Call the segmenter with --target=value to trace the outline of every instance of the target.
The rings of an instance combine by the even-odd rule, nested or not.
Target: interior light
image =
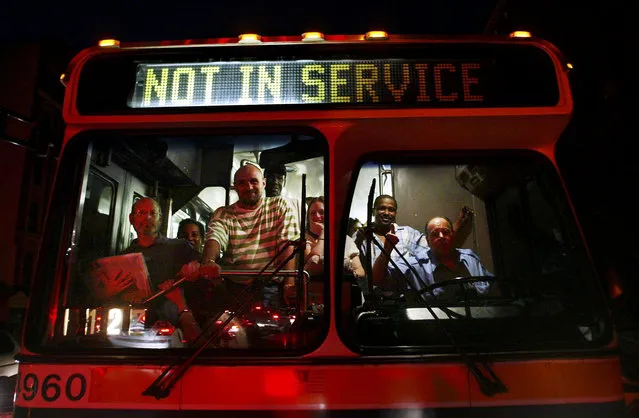
[[[387,40],[389,37],[387,32],[383,31],[370,31],[365,34],[365,39],[368,40]]]
[[[325,38],[323,33],[319,32],[307,32],[302,34],[302,41],[305,42],[312,42],[323,41]]]
[[[104,48],[113,47],[120,47],[120,41],[115,39],[102,39],[104,40],[100,40],[98,44],[99,46]]]
[[[509,37],[514,38],[528,38],[532,37],[531,33],[527,31],[515,31],[511,33],[510,32]]]
[[[239,43],[261,43],[261,36],[257,34],[241,34],[239,37]]]

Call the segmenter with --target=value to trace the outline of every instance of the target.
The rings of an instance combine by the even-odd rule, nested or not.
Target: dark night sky
[[[231,37],[247,32],[255,32],[265,35],[295,35],[314,30],[335,34],[361,33],[374,29],[383,29],[392,33],[435,34],[481,33],[498,0],[474,0],[344,1],[280,0],[205,2],[189,0],[177,1],[157,0],[152,2],[136,0],[41,2],[34,0],[14,0],[3,5],[0,23],[0,41],[15,41],[36,40],[42,37],[58,39],[70,45],[73,51],[92,45],[101,38],[113,37],[126,41]],[[623,42],[623,34],[631,29],[630,0],[610,0],[591,3],[555,0],[500,0],[505,6],[506,15],[499,26],[502,34],[521,27],[554,43],[569,56],[592,55],[593,50],[606,49],[608,39],[617,38]]]
[[[621,243],[624,248],[634,247],[634,237],[639,230],[634,223],[611,229],[610,223],[623,222],[627,214],[628,190],[635,190],[639,175],[630,148],[633,131],[629,107],[621,105],[626,99],[632,97],[629,66],[632,52],[637,50],[636,15],[629,4],[635,0],[611,0],[594,2],[550,0],[502,0],[506,11],[496,28],[502,33],[517,29],[526,29],[558,46],[575,66],[571,76],[576,106],[573,122],[558,145],[558,159],[597,263],[601,267],[606,267],[615,255],[610,241]],[[114,37],[123,41],[231,37],[246,32],[256,32],[265,35],[294,35],[313,30],[334,34],[362,33],[372,29],[383,29],[392,33],[435,34],[481,33],[498,0],[385,1],[242,1],[238,0],[221,2],[115,0],[98,2],[47,2],[40,5],[32,0],[18,1],[3,5],[0,23],[0,42],[33,41],[42,37],[57,39],[69,45],[72,54],[102,38]]]
[[[34,1],[13,1],[5,13],[16,18],[10,20],[8,26],[0,25],[1,37],[16,39],[35,38],[42,34],[62,37],[77,46],[88,46],[103,37],[116,37],[122,40],[150,40],[219,37],[235,36],[244,32],[256,32],[265,35],[293,35],[312,30],[319,30],[328,33],[361,33],[372,29],[381,28],[394,33],[480,33],[490,14],[494,0],[479,0],[465,1],[455,0],[435,2],[423,1],[395,2],[351,1],[255,1],[197,2],[191,1],[169,2],[165,0],[151,2],[145,1],[103,1],[103,9],[96,6],[97,2],[51,2],[37,7]]]

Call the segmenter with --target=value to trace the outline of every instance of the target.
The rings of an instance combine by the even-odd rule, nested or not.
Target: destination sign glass
[[[157,51],[124,51],[93,57],[82,68],[78,82],[76,106],[81,114],[145,114],[246,110],[402,108],[478,108],[555,106],[560,101],[556,65],[547,53],[536,47],[521,45],[481,44],[396,45],[392,46],[376,45],[309,45],[286,46],[265,45],[258,48],[176,49]]]
[[[490,64],[478,62],[421,62],[397,60],[369,60],[363,61],[341,60],[343,61],[243,62],[231,62],[211,64],[140,64],[138,68],[134,92],[130,106],[136,108],[247,105],[270,105],[343,104],[358,105],[367,104],[427,106],[438,103],[479,106],[490,100],[491,75],[489,70]]]

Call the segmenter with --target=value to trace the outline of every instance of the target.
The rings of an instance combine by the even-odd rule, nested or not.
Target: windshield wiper
[[[304,294],[305,289],[304,252],[306,247],[305,230],[305,223],[306,211],[302,210],[300,214],[300,238],[295,241],[291,241],[282,247],[267,264],[259,272],[249,285],[240,292],[229,305],[232,306],[227,318],[219,323],[217,322],[225,312],[223,311],[209,321],[205,329],[197,338],[193,344],[195,349],[190,356],[183,361],[179,361],[167,367],[160,375],[141,395],[146,396],[152,396],[159,400],[168,397],[171,390],[190,367],[198,356],[214,341],[219,338],[227,325],[237,316],[249,307],[255,296],[261,292],[265,284],[280,272],[285,265],[297,255],[300,261],[296,273],[298,279],[297,294],[297,307],[298,313],[297,318],[301,318],[302,304],[305,304],[306,298]],[[275,270],[267,272],[268,268],[274,263],[289,246],[294,246],[292,253],[278,265]],[[302,202],[306,201],[306,174],[302,174]],[[267,281],[261,276],[269,272]]]
[[[486,371],[488,375],[484,374],[478,365],[476,360],[470,357],[457,341],[445,325],[435,313],[430,305],[421,295],[427,292],[436,298],[433,292],[434,287],[427,285],[421,278],[413,266],[409,263],[401,252],[397,248],[397,246],[393,246],[392,250],[395,250],[399,256],[425,291],[419,291],[412,282],[402,274],[402,276],[410,289],[416,292],[420,295],[419,300],[425,307],[433,318],[435,322],[443,331],[451,342],[462,359],[477,382],[482,393],[489,397],[499,393],[505,393],[509,390],[490,367],[486,360],[480,363]],[[389,261],[397,271],[401,271],[391,256],[374,237],[374,233],[371,226],[372,196],[374,192],[375,179],[373,179],[369,195],[368,217],[369,223],[366,228],[367,260],[367,270],[372,272],[372,262],[371,243],[374,243],[381,252],[387,257]],[[452,318],[452,311],[443,307],[439,308],[446,313],[451,320]],[[375,301],[372,291],[370,295],[374,310]],[[372,276],[369,276],[369,287],[372,287]]]

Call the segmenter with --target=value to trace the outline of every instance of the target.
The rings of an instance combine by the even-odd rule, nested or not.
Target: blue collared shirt
[[[397,262],[402,260],[398,252],[402,254],[405,258],[411,255],[419,245],[420,240],[423,236],[423,234],[417,230],[409,226],[400,226],[394,223],[395,229],[395,234],[398,238],[398,243],[395,248],[398,249],[391,252],[391,260]],[[373,264],[382,251],[373,243],[371,244],[372,260]],[[366,239],[361,243],[360,250],[362,260],[365,260],[366,250]],[[384,245],[378,237],[374,233],[373,235],[375,241],[383,247]],[[393,265],[389,262],[389,266]]]
[[[435,283],[434,274],[435,270],[440,264],[429,247],[415,246],[412,253],[406,258],[409,264],[418,275],[421,282],[416,278],[413,271],[402,261],[398,262],[399,271],[389,264],[389,271],[393,280],[402,280],[398,273],[403,274],[414,285],[415,289],[420,290],[424,288],[422,282],[426,285],[431,285]],[[455,250],[457,254],[459,263],[468,270],[470,276],[494,276],[481,263],[478,255],[471,250],[459,248]],[[489,292],[489,282],[477,282],[470,285],[480,294],[484,295]],[[446,287],[441,287],[433,290],[433,293],[436,297],[446,291]],[[425,293],[422,297],[428,297],[429,293]]]

